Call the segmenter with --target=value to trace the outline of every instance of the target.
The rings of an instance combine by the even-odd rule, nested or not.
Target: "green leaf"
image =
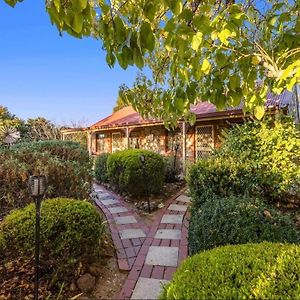
[[[154,50],[155,44],[155,38],[151,28],[151,25],[147,22],[143,22],[140,29],[140,41],[141,47],[147,49],[151,52]]]
[[[197,32],[195,36],[194,34],[191,45],[192,49],[196,51],[198,50],[200,45],[201,45],[202,41],[203,34],[201,32]]]
[[[87,6],[87,2],[88,4],[87,0],[72,0],[72,5],[73,9],[75,12],[79,12],[79,13],[83,11]]]
[[[133,59],[136,66],[140,69],[142,69],[144,66],[144,60],[142,55],[139,49],[138,48],[134,48],[133,51]]]
[[[223,53],[219,52],[217,52],[216,55],[216,62],[218,66],[218,67],[222,67],[226,64],[227,60],[227,58]]]
[[[185,107],[185,103],[183,99],[181,98],[176,98],[175,101],[174,105],[179,112],[183,112]]]
[[[16,0],[4,0],[6,3],[12,7],[14,7],[16,5],[18,1]]]
[[[210,62],[206,59],[204,59],[204,60],[201,67],[201,71],[205,74],[207,74],[205,75],[209,74],[211,67],[211,66]]]
[[[169,6],[171,10],[174,14],[174,15],[178,15],[182,12],[183,6],[183,5],[181,0],[171,0]]]
[[[83,26],[83,15],[81,14],[75,14],[74,17],[72,25],[72,29],[77,33],[81,33]]]
[[[210,23],[210,19],[205,15],[198,15],[194,17],[193,21],[193,25],[199,30],[205,34],[209,33],[211,32]]]
[[[154,4],[150,1],[148,1],[145,6],[143,11],[145,16],[147,17],[149,21],[153,21],[155,16],[156,10],[156,8]]]
[[[230,88],[233,90],[236,90],[236,88],[240,87],[240,80],[238,76],[234,74],[235,75],[230,76],[229,81]]]
[[[257,65],[261,62],[261,58],[257,55],[253,55],[251,61],[253,65]]]
[[[259,120],[261,120],[263,117],[265,113],[265,109],[264,106],[256,106],[254,112],[255,117]]]
[[[116,59],[112,52],[108,51],[106,57],[106,62],[108,63],[109,67],[113,67],[115,63]]]
[[[228,45],[229,41],[228,43],[228,39],[232,34],[232,32],[226,28],[222,30],[218,35],[218,37],[223,44]]]

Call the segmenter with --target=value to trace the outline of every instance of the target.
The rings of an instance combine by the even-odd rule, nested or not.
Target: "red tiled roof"
[[[162,122],[161,120],[153,119],[143,119],[139,113],[134,110],[131,106],[128,106],[123,108],[118,111],[94,124],[90,127],[91,129],[104,128],[112,127],[117,126],[144,124]],[[232,107],[227,109],[223,111],[217,111],[216,106],[208,102],[200,102],[195,105],[191,105],[191,112],[196,114],[197,119],[205,117],[223,115],[234,114],[238,114],[242,113],[242,103],[237,107]],[[275,95],[269,92],[267,96],[266,106],[267,108],[276,107],[285,107],[289,103],[291,96],[291,92],[286,91],[279,95]]]

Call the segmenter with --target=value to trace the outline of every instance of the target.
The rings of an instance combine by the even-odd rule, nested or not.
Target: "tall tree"
[[[115,112],[127,106],[127,105],[124,100],[121,96],[118,96],[116,104],[113,109],[113,112]]]
[[[46,8],[52,21],[60,32],[64,31],[76,37],[92,36],[103,41],[103,48],[107,51],[106,61],[112,67],[117,61],[124,70],[130,65],[135,65],[141,69],[146,65],[152,72],[152,79],[139,77],[131,90],[125,86],[120,91],[134,107],[145,114],[150,113],[162,117],[168,122],[175,122],[177,117],[184,115],[189,118],[189,105],[201,99],[209,100],[220,108],[238,105],[243,99],[245,110],[253,111],[259,119],[264,115],[264,103],[268,88],[279,94],[285,88],[292,90],[293,86],[300,81],[300,0],[151,0],[46,0]],[[10,5],[14,6],[18,0],[4,0]],[[140,99],[134,96],[139,93],[144,96]]]

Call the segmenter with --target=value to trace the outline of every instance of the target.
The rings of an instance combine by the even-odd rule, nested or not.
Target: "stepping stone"
[[[185,212],[187,210],[187,206],[183,205],[171,204],[168,208],[168,210],[180,211]]]
[[[146,234],[142,231],[144,230],[138,229],[128,229],[124,230],[121,230],[120,233],[121,240],[126,239],[143,238],[147,237],[146,236]]]
[[[173,267],[177,267],[178,263],[178,256],[179,248],[177,247],[170,247],[154,246],[150,246],[146,259],[145,264],[152,265],[162,266]]]
[[[163,280],[150,278],[146,278],[140,277],[138,280],[132,295],[131,299],[158,299],[160,294],[161,293],[163,289],[163,285],[167,284],[170,281],[166,280]]]
[[[181,230],[171,229],[162,229],[158,230],[155,236],[156,239],[165,239],[176,240],[180,240],[181,238]]]
[[[114,199],[106,199],[108,200],[104,199],[99,200],[105,205],[110,205],[119,203],[120,202]]]
[[[191,201],[191,198],[185,195],[180,195],[177,199],[176,197],[176,201],[178,201],[188,203]]]
[[[119,225],[130,224],[137,223],[137,220],[133,217],[135,216],[126,216],[122,217],[116,217],[115,220],[116,224]]]
[[[123,207],[111,207],[113,208],[109,208],[107,209],[111,212],[110,213],[114,214],[118,213],[127,212],[128,210],[127,208]]]
[[[164,215],[162,218],[161,223],[164,224],[182,224],[183,222],[183,215]]]
[[[105,194],[100,193],[102,194],[98,194],[98,198],[101,200],[105,200],[112,199],[114,198],[109,194],[105,193]]]

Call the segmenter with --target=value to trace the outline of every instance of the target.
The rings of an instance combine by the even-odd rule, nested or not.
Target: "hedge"
[[[78,143],[70,141],[51,140],[49,141],[42,141],[22,143],[14,145],[10,150],[17,150],[19,156],[21,156],[25,159],[29,156],[30,158],[31,153],[34,152],[48,153],[49,155],[54,156],[58,158],[63,160],[76,161],[82,163],[88,163],[90,159],[87,150]]]
[[[70,197],[80,199],[88,198],[91,190],[92,175],[91,168],[91,162],[85,157],[84,150],[81,154],[82,149],[74,143],[51,141],[52,142],[40,142],[24,144],[23,146],[19,145],[8,150],[0,150],[0,192],[1,196],[0,201],[1,206],[4,212],[15,208],[22,207],[32,201],[28,192],[28,179],[30,175],[37,175],[42,174],[47,177],[48,187],[46,196],[50,198],[57,197]],[[42,146],[46,147],[50,146],[44,152],[40,152]],[[59,155],[58,145],[64,145]],[[37,145],[36,149],[33,145]]]
[[[94,169],[95,178],[98,182],[103,183],[107,183],[109,180],[107,169],[107,160],[110,154],[107,153],[99,155],[95,160],[95,164]]]
[[[260,244],[249,244],[234,246],[226,246],[213,249],[213,250],[202,252],[184,261],[175,274],[171,283],[166,286],[160,298],[161,299],[275,299],[299,299],[300,291],[300,246],[288,244],[282,244],[262,243]]]
[[[146,193],[146,183],[149,193],[155,194],[159,193],[164,183],[165,169],[165,163],[162,156],[153,152],[147,150],[133,149],[128,149],[130,150],[119,151],[110,155],[107,161],[107,169],[111,185],[116,188],[120,192],[125,192],[137,196],[142,195]],[[144,175],[140,159],[141,154],[145,156],[145,173]]]
[[[58,198],[43,201],[41,211],[41,263],[45,266],[50,266],[53,272],[59,276],[73,271],[79,261],[89,261],[95,259],[99,251],[99,242],[104,230],[104,224],[102,219],[91,203],[74,199]],[[15,210],[5,217],[0,226],[0,232],[2,251],[9,256],[32,256],[34,251],[35,207],[33,203],[23,208]]]
[[[262,200],[246,197],[235,197],[231,196],[226,198],[215,198],[208,201],[200,208],[192,208],[189,230],[189,242],[190,254],[194,254],[201,251],[224,245],[231,244],[259,243],[265,241],[271,242],[300,243],[300,233],[293,222],[292,218],[288,215],[283,215],[278,209],[272,208]]]

